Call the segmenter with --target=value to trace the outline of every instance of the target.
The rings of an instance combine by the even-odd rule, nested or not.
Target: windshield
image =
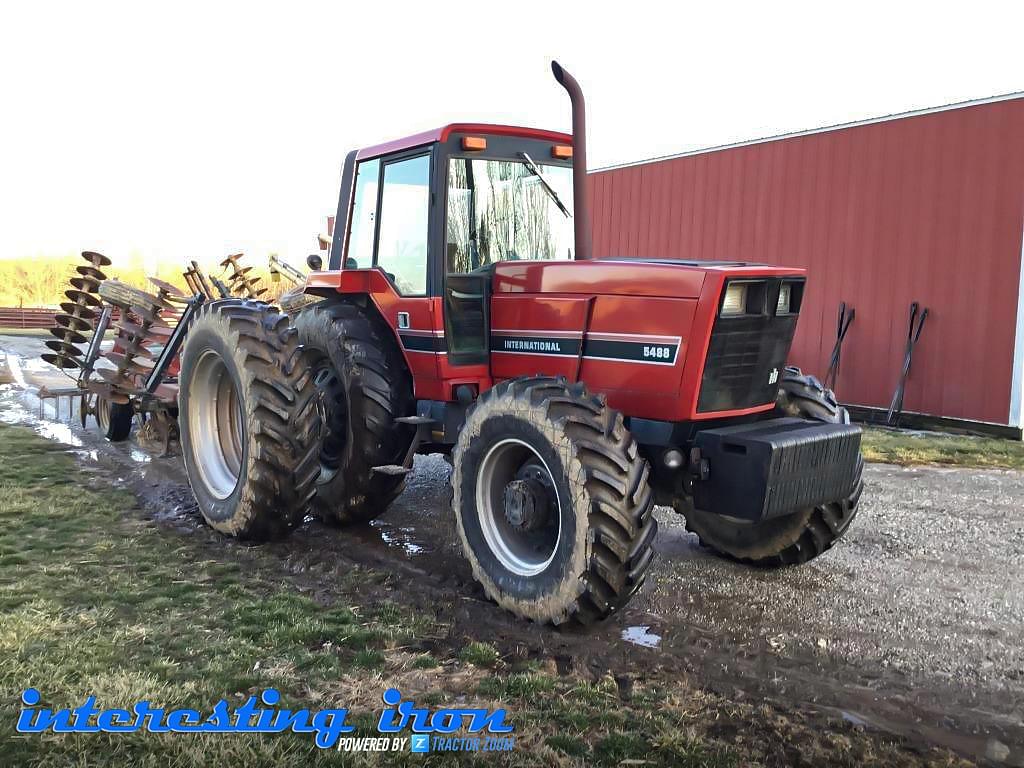
[[[573,203],[571,167],[535,165],[550,189],[546,189],[540,177],[524,162],[457,158],[449,161],[447,213],[447,272],[466,273],[499,261],[516,260],[571,260],[573,256],[573,221],[570,215]]]

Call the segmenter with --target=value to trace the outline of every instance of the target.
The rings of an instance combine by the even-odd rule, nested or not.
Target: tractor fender
[[[402,343],[397,330],[393,324],[387,321],[389,307],[396,305],[402,298],[381,268],[375,267],[367,269],[330,270],[313,272],[308,276],[303,293],[329,299],[351,300],[373,316],[375,322],[380,322],[382,332],[385,327],[400,351],[407,370],[411,373],[413,369],[409,355]]]

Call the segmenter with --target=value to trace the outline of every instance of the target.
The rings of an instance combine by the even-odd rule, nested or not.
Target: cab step
[[[394,421],[404,424],[416,426],[423,425],[427,425],[436,423],[436,420],[426,416],[415,415],[417,416],[408,416],[395,418]]]
[[[413,468],[394,464],[389,465],[383,465],[372,467],[372,473],[393,476],[403,476],[411,472]]]

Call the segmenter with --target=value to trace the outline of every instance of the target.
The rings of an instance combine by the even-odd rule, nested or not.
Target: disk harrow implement
[[[44,359],[75,378],[75,387],[40,391],[41,398],[77,397],[83,427],[89,415],[94,416],[102,434],[114,441],[127,439],[135,416],[140,415],[144,424],[140,437],[148,437],[167,453],[171,441],[177,437],[178,354],[194,313],[203,302],[232,298],[254,299],[267,291],[235,253],[219,263],[228,273],[225,281],[205,273],[196,260],[191,261],[182,276],[191,293],[155,276],[148,279],[154,291],[148,291],[108,277],[104,270],[112,261],[98,252],[82,252],[84,263],[77,267],[56,320]]]
[[[102,381],[90,380],[86,386],[90,391],[116,402],[128,402],[134,397],[146,397],[157,394],[155,389],[164,388],[157,397],[166,401],[176,398],[176,389],[172,383],[157,382],[156,387],[150,387],[151,381],[157,371],[157,361],[161,350],[172,337],[179,318],[171,312],[171,317],[163,317],[168,303],[160,296],[151,294],[116,280],[107,280],[100,287],[100,297],[110,305],[119,309],[118,319],[111,323],[114,339],[113,348],[103,357],[112,367],[97,368],[97,372]]]
[[[258,299],[268,291],[265,287],[260,286],[260,279],[249,274],[252,270],[252,266],[245,266],[241,265],[242,253],[228,255],[220,264],[221,267],[229,269],[231,273],[228,278],[227,287],[232,296],[243,298]]]
[[[84,334],[94,331],[98,314],[96,310],[103,305],[97,294],[100,284],[107,278],[100,268],[110,265],[110,260],[101,254],[87,251],[80,254],[87,263],[76,268],[80,276],[70,279],[72,287],[64,293],[68,301],[61,304],[61,313],[55,317],[55,326],[49,332],[56,338],[45,343],[51,351],[42,355],[42,359],[63,370],[84,369],[86,365],[86,349],[82,347],[91,339]]]

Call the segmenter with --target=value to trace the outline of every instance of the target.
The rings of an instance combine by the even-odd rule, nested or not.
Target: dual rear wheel
[[[193,322],[181,358],[179,401],[179,425],[184,464],[194,494],[205,521],[217,531],[241,538],[259,540],[279,538],[301,523],[310,508],[319,472],[320,419],[317,410],[317,394],[308,359],[285,315],[262,303],[239,299],[227,299],[204,304]]]

